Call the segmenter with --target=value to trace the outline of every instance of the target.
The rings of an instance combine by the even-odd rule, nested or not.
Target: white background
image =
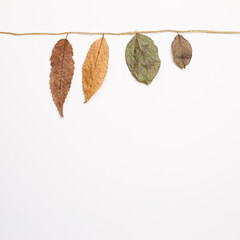
[[[193,58],[186,70],[180,70],[173,62],[170,48],[175,33],[149,34],[158,47],[162,63],[159,73],[151,85],[147,86],[136,81],[129,72],[124,59],[125,47],[132,36],[106,36],[110,50],[109,71],[101,88],[87,104],[83,104],[84,100],[81,82],[81,68],[90,45],[100,36],[69,35],[74,50],[75,72],[71,88],[64,107],[65,119],[60,119],[49,90],[50,56],[54,44],[64,36],[33,36],[17,37],[0,35],[0,240],[7,240],[80,240],[176,240],[240,240],[240,60],[240,35],[183,34],[193,47]],[[43,31],[112,31],[153,30],[165,28],[190,29],[240,30],[240,0],[199,0],[162,0],[134,1],[92,0],[64,1],[0,0],[0,31],[32,32]]]

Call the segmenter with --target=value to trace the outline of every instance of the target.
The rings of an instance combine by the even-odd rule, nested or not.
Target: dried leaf
[[[50,60],[51,62],[51,67],[52,65],[50,76],[50,87],[53,99],[54,102],[58,110],[61,117],[63,117],[63,105],[67,96],[69,89],[70,89],[73,76],[74,72],[74,68],[73,51],[72,46],[68,40],[66,39],[62,39],[57,42],[52,51],[52,55]]]
[[[140,82],[142,82],[149,85],[157,74],[159,70],[161,62],[158,55],[158,49],[151,38],[141,34],[135,34],[135,36],[131,39],[126,48],[125,54],[126,62],[130,71],[135,78]]]
[[[109,52],[109,48],[106,39],[103,37],[93,42],[93,43],[90,47],[83,65],[82,70],[82,81],[85,98],[85,103],[88,102],[91,97],[96,93],[101,86],[106,76],[108,68]]]
[[[185,68],[190,62],[192,57],[192,48],[190,44],[183,36],[178,34],[172,43],[172,49],[175,63],[181,68]]]

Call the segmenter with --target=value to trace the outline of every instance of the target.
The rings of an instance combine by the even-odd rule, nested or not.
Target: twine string
[[[67,35],[71,34],[82,35],[133,35],[137,33],[144,34],[163,33],[195,33],[214,34],[240,34],[240,31],[228,31],[208,30],[184,30],[166,29],[161,29],[163,30],[142,31],[138,31],[120,32],[81,32],[77,31],[59,32],[28,32],[24,33],[8,32],[0,32],[0,34],[5,35],[21,36],[36,35]]]

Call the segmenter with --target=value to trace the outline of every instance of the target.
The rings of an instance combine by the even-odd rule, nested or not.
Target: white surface
[[[53,45],[62,37],[44,36],[20,37],[0,36],[0,170],[0,240],[65,240],[134,240],[156,239],[173,240],[240,240],[240,234],[240,78],[240,36],[184,34],[193,46],[193,60],[186,70],[182,71],[173,64],[170,47],[175,34],[149,34],[158,47],[162,62],[160,72],[149,87],[139,83],[131,76],[125,63],[124,52],[130,36],[106,37],[110,50],[109,70],[105,81],[99,92],[85,106],[81,82],[81,67],[90,45],[99,36],[68,36],[74,50],[75,74],[64,108],[65,119],[60,119],[52,100],[49,88],[50,56]],[[0,0],[0,30],[21,32],[36,31],[118,31],[178,28],[240,30],[239,10],[240,0],[204,0],[196,2],[192,0],[140,1],[136,0],[64,1]]]

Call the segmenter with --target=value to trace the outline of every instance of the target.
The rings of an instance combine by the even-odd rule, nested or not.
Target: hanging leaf
[[[85,98],[85,103],[88,102],[91,97],[96,93],[101,86],[106,76],[108,68],[109,52],[109,48],[106,40],[103,35],[103,37],[97,40],[91,45],[86,57],[82,69],[82,81]]]
[[[74,72],[74,68],[73,51],[72,46],[68,40],[66,39],[62,39],[57,42],[52,51],[52,55],[50,60],[51,62],[51,67],[52,65],[50,76],[50,87],[53,99],[54,102],[58,110],[61,117],[63,117],[63,105],[67,96],[69,89],[70,89],[73,76]]]
[[[190,44],[182,35],[178,34],[172,43],[172,49],[175,63],[181,68],[185,68],[190,62],[192,57],[192,48]]]
[[[156,45],[154,43],[152,39],[144,35],[140,34],[137,33],[130,41],[127,46],[126,49],[125,54],[126,62],[130,71],[135,78],[140,82],[142,82],[149,85],[157,74],[159,70],[161,62],[158,55],[158,49]]]

